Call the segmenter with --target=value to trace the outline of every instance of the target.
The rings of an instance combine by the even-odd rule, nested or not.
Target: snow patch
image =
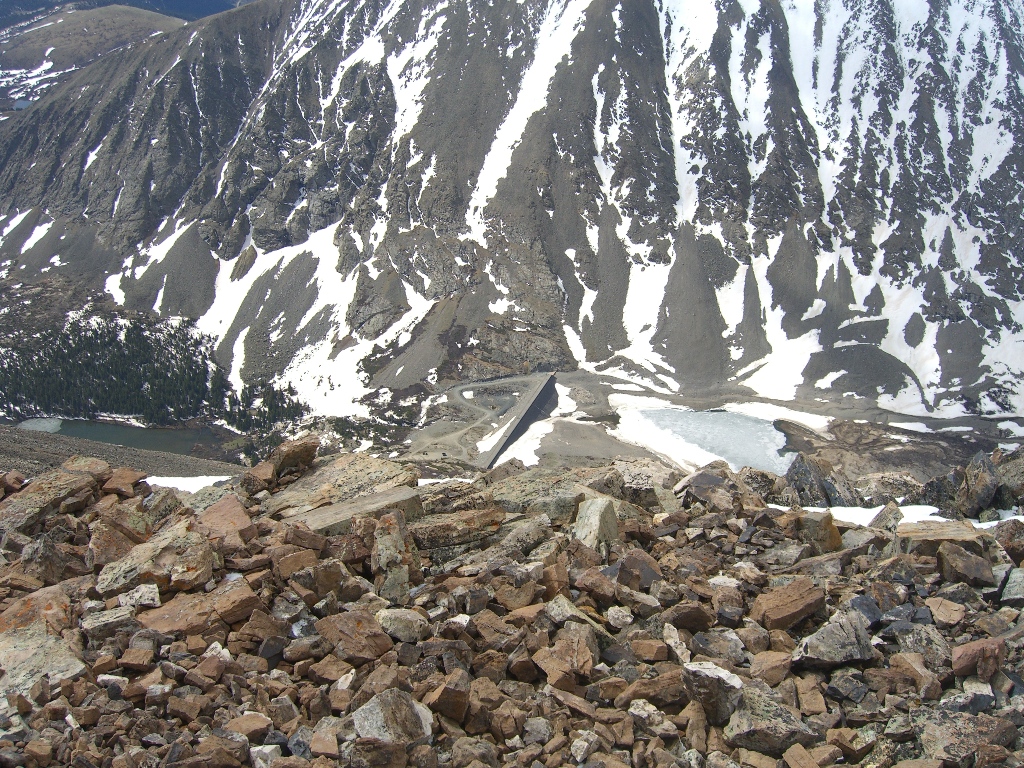
[[[499,127],[479,174],[469,201],[466,218],[470,238],[483,246],[487,247],[485,209],[497,191],[497,185],[507,174],[514,150],[518,147],[530,118],[546,105],[549,88],[558,65],[570,54],[572,45],[584,22],[585,13],[593,0],[557,0],[550,5],[538,31],[532,62],[524,73],[515,103]]]
[[[423,15],[415,41],[404,48],[401,52],[389,56],[387,62],[387,71],[393,85],[396,104],[395,128],[391,140],[396,149],[401,139],[413,129],[423,108],[422,96],[424,89],[430,80],[430,60],[444,27],[447,17],[442,13],[436,12],[429,30],[426,27],[429,16]]]
[[[231,370],[229,376],[229,380],[236,392],[241,392],[244,386],[244,382],[241,376],[241,371],[244,364],[245,352],[244,344],[250,327],[247,327],[240,332],[235,341],[232,348],[232,359]]]
[[[755,258],[752,266],[764,316],[764,328],[771,351],[760,367],[741,382],[763,397],[776,400],[795,400],[796,390],[803,382],[803,372],[812,354],[822,350],[816,329],[792,340],[783,328],[784,311],[781,307],[773,304],[773,290],[767,278],[767,270],[771,263],[770,258]]]
[[[121,287],[122,274],[119,272],[111,275],[107,278],[104,284],[105,291],[113,298],[116,304],[123,306],[125,302],[125,294]]]
[[[849,372],[842,370],[829,373],[814,383],[816,389],[830,389],[836,380]]]
[[[515,305],[512,301],[504,297],[502,297],[488,304],[489,310],[494,313],[502,315],[506,314],[510,307],[514,307]]]
[[[55,223],[51,221],[36,226],[31,234],[22,247],[20,253],[24,255],[30,250],[47,234]]]
[[[724,410],[749,416],[767,421],[784,420],[795,422],[817,432],[825,432],[833,418],[809,413],[769,403],[751,402],[733,403],[724,405]]]
[[[88,170],[95,161],[103,146],[105,139],[101,141],[88,155],[84,165],[83,171]]]
[[[2,245],[7,236],[28,216],[32,209],[30,209],[14,216],[8,224],[4,228],[2,232],[0,232],[0,245]]]
[[[183,492],[194,493],[202,489],[230,479],[230,476],[206,476],[184,477],[157,476],[147,478],[147,482],[152,486],[157,486],[175,489]]]
[[[158,243],[153,244],[141,250],[140,255],[146,259],[142,265],[134,268],[131,273],[134,280],[140,279],[149,268],[163,261],[180,237],[189,229],[191,225],[183,226],[179,223],[171,234]]]

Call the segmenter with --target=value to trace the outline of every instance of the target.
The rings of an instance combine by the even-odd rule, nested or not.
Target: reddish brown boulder
[[[360,611],[352,611],[329,616],[316,622],[317,631],[335,645],[335,656],[356,666],[375,660],[394,647],[394,642],[383,630],[372,615]]]
[[[23,628],[41,620],[45,621],[48,631],[52,634],[58,635],[64,630],[72,627],[72,599],[65,590],[63,584],[57,584],[31,593],[13,602],[0,616],[0,634],[12,629]]]
[[[67,472],[87,474],[98,482],[105,482],[111,478],[112,470],[109,464],[101,459],[90,457],[75,455],[66,460],[60,467]]]
[[[472,679],[464,670],[456,669],[445,678],[444,682],[424,697],[421,702],[434,711],[452,719],[457,723],[461,723],[469,706],[470,690]]]
[[[257,535],[257,530],[244,506],[234,493],[225,496],[205,510],[199,517],[199,522],[210,532],[211,538],[217,542],[217,548],[228,552],[243,549],[245,544]]]
[[[147,477],[147,473],[133,469],[124,467],[114,469],[109,480],[106,481],[102,488],[105,493],[115,493],[123,497],[133,497],[135,494],[134,486]]]
[[[220,586],[209,595],[213,608],[224,622],[229,625],[248,620],[255,610],[266,611],[266,607],[263,602],[244,579],[235,579]]]
[[[961,677],[976,674],[985,681],[989,681],[1005,660],[1007,651],[1005,641],[999,638],[991,638],[975,641],[954,647],[952,651],[952,665],[954,674]]]
[[[195,594],[181,593],[160,607],[138,614],[137,619],[143,627],[161,632],[165,634],[194,635],[201,634],[221,622],[219,616],[214,608],[212,598],[206,594]]]
[[[261,713],[255,712],[250,712],[229,721],[224,727],[228,730],[241,734],[252,743],[260,744],[273,726],[272,720]]]
[[[788,585],[766,591],[756,599],[750,613],[750,617],[767,629],[788,629],[825,606],[825,595],[823,590],[816,586],[810,578],[798,577]]]

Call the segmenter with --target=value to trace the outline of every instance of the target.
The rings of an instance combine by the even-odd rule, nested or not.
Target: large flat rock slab
[[[0,529],[29,533],[46,517],[59,509],[62,502],[81,493],[93,491],[97,484],[92,475],[54,470],[43,474],[29,483],[24,490],[0,501]]]
[[[902,540],[902,547],[905,552],[935,557],[942,542],[951,542],[976,555],[982,555],[987,547],[987,542],[992,540],[991,535],[966,521],[949,520],[951,521],[926,521],[899,524],[896,535]]]
[[[45,621],[41,620],[26,626],[0,633],[0,669],[4,670],[0,677],[0,690],[28,695],[32,687],[44,675],[48,676],[51,684],[56,684],[63,680],[76,679],[86,673],[86,665],[73,651],[66,641],[59,637],[47,633]],[[7,706],[6,696],[0,700],[0,711]]]
[[[409,486],[399,486],[378,493],[374,493],[351,500],[318,508],[287,517],[289,524],[303,523],[315,532],[329,536],[344,534],[350,530],[352,520],[364,517],[372,517],[378,519],[389,510],[400,509],[408,520],[415,520],[423,515],[423,506],[417,489]]]
[[[264,511],[276,517],[288,518],[325,506],[349,502],[360,497],[403,486],[415,488],[420,475],[415,468],[359,453],[344,454],[325,465],[317,468],[299,480],[274,495],[263,504]]]

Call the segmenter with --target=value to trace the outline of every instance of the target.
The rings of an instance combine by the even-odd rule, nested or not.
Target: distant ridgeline
[[[228,10],[245,3],[229,0],[117,0],[117,4],[131,6],[187,20],[192,20]],[[8,0],[0,4],[0,29],[29,20],[40,14],[51,11],[65,4],[64,0]],[[113,0],[87,0],[74,3],[82,9],[101,7],[114,4]]]
[[[101,414],[130,415],[152,425],[169,425],[195,418],[221,418],[242,431],[268,428],[278,421],[300,417],[306,408],[294,398],[295,390],[279,390],[269,383],[244,386],[239,394],[234,391],[223,369],[214,362],[212,340],[197,331],[191,321],[111,316],[96,316],[71,320],[62,328],[14,340],[8,348],[0,347],[0,414],[16,419],[45,415],[72,418],[91,418]]]

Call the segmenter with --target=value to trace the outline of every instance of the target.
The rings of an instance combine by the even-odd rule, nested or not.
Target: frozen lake
[[[631,398],[612,396],[621,421],[614,431],[615,436],[634,444],[641,445],[679,464],[690,464],[698,467],[722,458],[735,469],[747,466],[784,475],[796,454],[782,452],[786,442],[784,434],[775,429],[771,420],[723,410],[695,411],[677,407],[654,407],[650,398]]]

